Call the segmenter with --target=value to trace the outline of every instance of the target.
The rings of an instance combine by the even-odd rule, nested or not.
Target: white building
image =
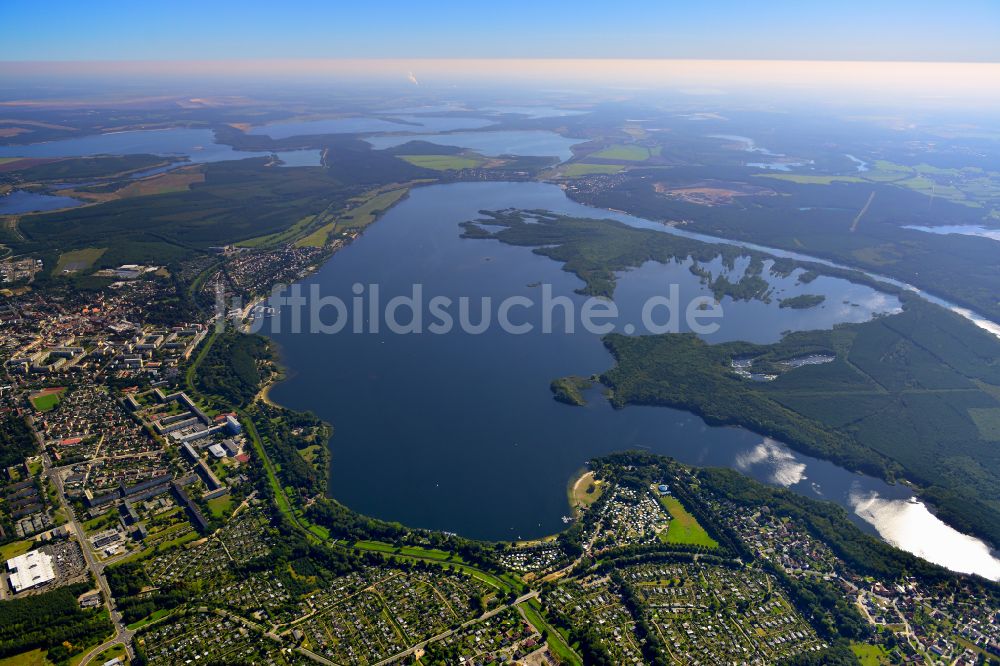
[[[9,560],[5,563],[10,574],[11,585],[16,593],[47,583],[55,579],[55,573],[53,568],[51,556],[39,550],[34,550]]]

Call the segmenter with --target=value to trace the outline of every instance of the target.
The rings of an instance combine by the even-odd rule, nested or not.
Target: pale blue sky
[[[839,0],[832,2],[757,0],[598,2],[551,0],[456,1],[374,0],[367,1],[249,0],[172,0],[165,2],[94,0],[3,0],[0,4],[0,60],[134,60],[282,58],[505,58],[509,57],[791,59],[977,61],[1000,62],[1000,2],[989,0],[926,1],[920,0]]]

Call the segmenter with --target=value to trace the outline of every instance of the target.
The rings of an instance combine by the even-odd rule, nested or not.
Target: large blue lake
[[[54,158],[99,155],[149,154],[186,157],[191,162],[200,163],[259,157],[267,153],[238,151],[229,146],[216,143],[212,130],[175,128],[160,130],[142,130],[101,134],[33,144],[0,146],[0,157]],[[303,150],[278,153],[291,166],[320,166],[320,150]]]
[[[418,132],[457,130],[482,128],[495,123],[494,120],[469,117],[400,115],[389,118],[352,117],[278,122],[251,128],[250,134],[270,136],[275,139],[320,134]]]
[[[1000,563],[982,542],[958,533],[935,518],[922,503],[909,503],[910,491],[792,452],[784,445],[738,428],[713,428],[689,413],[665,408],[631,407],[615,411],[595,389],[586,407],[570,407],[552,400],[548,382],[563,375],[600,373],[613,365],[598,336],[578,329],[573,335],[563,332],[559,310],[554,310],[554,333],[507,334],[494,325],[478,336],[456,330],[446,335],[375,333],[273,333],[291,375],[270,393],[278,403],[315,412],[333,424],[330,494],[360,512],[417,526],[441,529],[484,539],[533,538],[560,531],[567,510],[566,483],[589,458],[616,450],[641,447],[691,464],[733,467],[755,478],[845,505],[859,525],[910,551],[955,569],[1000,578]],[[302,284],[351,303],[353,284],[379,285],[383,303],[395,295],[409,295],[417,282],[425,295],[500,299],[516,294],[538,301],[542,282],[580,307],[585,299],[574,292],[582,283],[554,262],[527,249],[460,237],[459,222],[475,218],[480,210],[514,207],[596,217],[612,215],[573,203],[555,186],[536,183],[466,183],[419,188]],[[763,342],[776,340],[786,330],[826,327],[840,321],[860,321],[898,306],[894,298],[839,279],[823,278],[802,286],[794,276],[770,277],[776,293],[824,293],[825,306],[806,310],[780,309],[777,303],[721,301],[725,315],[710,341],[741,339]],[[683,301],[708,292],[683,261],[665,265],[649,264],[621,275],[615,299],[622,313],[620,322],[634,321],[643,300],[678,284]],[[288,332],[291,314],[284,310],[274,321]],[[741,264],[709,267],[739,275]],[[620,219],[645,226],[654,224],[615,214]]]

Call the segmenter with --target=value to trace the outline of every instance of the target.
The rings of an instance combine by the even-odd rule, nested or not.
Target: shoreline
[[[588,502],[584,501],[577,502],[578,498],[582,500],[581,495],[580,483],[586,476],[588,471],[584,469],[574,474],[567,482],[567,503],[569,510],[568,515],[578,518],[589,504]],[[265,403],[293,411],[296,410],[292,407],[277,405],[272,399],[270,393],[270,389],[273,384],[283,380],[289,376],[290,370],[284,364],[284,360],[279,357],[276,363],[277,367],[281,370],[280,374],[260,393],[260,398]],[[334,252],[319,259],[317,263],[312,265],[307,269],[302,272],[308,274],[313,272],[324,266],[333,256],[337,252]],[[818,459],[838,465],[842,465],[844,463],[835,462],[830,458],[826,456],[816,456],[793,445],[788,442],[784,442],[788,447],[794,451],[808,455],[813,455]],[[841,267],[831,266],[820,260],[815,260],[811,258],[814,265],[824,273],[828,273],[832,267],[835,271]],[[327,443],[328,452],[332,459],[332,437],[335,430],[334,425],[324,420],[324,424],[331,429],[331,438]],[[326,477],[327,493],[327,497],[334,497],[332,490],[330,473],[328,468]],[[991,547],[994,547],[990,540],[972,530],[973,535],[981,539]],[[890,479],[877,475],[871,475],[875,478],[880,478],[884,481],[891,484],[900,480],[898,479]],[[719,237],[719,241],[726,242],[738,246],[743,247],[742,243]],[[734,427],[745,427],[735,423],[715,424],[709,423],[709,425],[718,426],[718,425]],[[687,407],[679,407],[684,411],[695,415],[701,417],[698,412]],[[911,484],[908,484],[911,490],[918,495],[922,495],[916,487]],[[866,273],[857,269],[849,268],[845,270],[848,270],[864,275]],[[378,217],[367,226],[375,223],[381,218],[385,211],[381,211]],[[409,191],[396,202],[397,203],[406,200],[409,195]],[[922,294],[919,291],[916,293],[910,296],[916,298],[921,298]],[[850,471],[861,473],[858,469],[844,468]],[[600,210],[594,207],[587,206],[595,211]],[[536,541],[534,538],[527,541]],[[920,497],[926,502],[926,498]],[[420,183],[421,186],[427,183]],[[363,228],[360,235],[363,235]],[[796,261],[803,261],[797,258]],[[747,429],[751,432],[755,431]]]

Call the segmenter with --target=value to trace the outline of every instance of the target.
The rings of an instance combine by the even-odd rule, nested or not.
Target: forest
[[[112,633],[113,628],[105,610],[81,610],[76,598],[91,587],[90,583],[79,583],[34,596],[17,599],[0,604],[0,657],[15,655],[37,648],[49,649],[49,660],[58,663],[66,662],[75,650],[70,650],[63,643],[73,646],[93,644]]]
[[[613,391],[612,403],[621,408],[628,404],[663,405],[690,410],[714,425],[738,425],[784,442],[801,451],[888,479],[905,478],[918,484],[941,517],[958,528],[1000,543],[1000,454],[995,443],[1000,440],[1000,341],[944,309],[913,297],[906,299],[903,313],[862,323],[838,326],[831,331],[794,332],[772,346],[735,342],[710,346],[691,334],[633,337],[610,334],[604,341],[618,364],[600,377]],[[734,358],[753,358],[755,368],[780,374],[773,382],[750,382],[731,371]],[[815,352],[836,356],[833,362],[794,368],[781,362]]]
[[[899,279],[990,316],[1000,319],[1000,275],[996,270],[994,242],[987,239],[958,235],[942,236],[904,228],[911,225],[991,225],[987,209],[976,202],[957,203],[903,188],[890,183],[868,182],[836,182],[828,184],[804,184],[748,175],[746,169],[721,166],[716,163],[709,167],[651,168],[629,172],[611,188],[569,194],[587,205],[623,211],[652,220],[686,220],[691,231],[800,252]],[[746,206],[701,206],[659,194],[656,189],[708,178],[739,184],[751,179],[774,190],[779,196],[754,196]],[[872,193],[876,194],[861,223],[852,229],[853,221]]]
[[[238,407],[250,403],[256,395],[270,371],[264,364],[273,358],[267,340],[263,337],[243,334],[229,330],[217,337],[199,366],[197,380],[200,389],[206,393],[218,397],[227,404]]]

